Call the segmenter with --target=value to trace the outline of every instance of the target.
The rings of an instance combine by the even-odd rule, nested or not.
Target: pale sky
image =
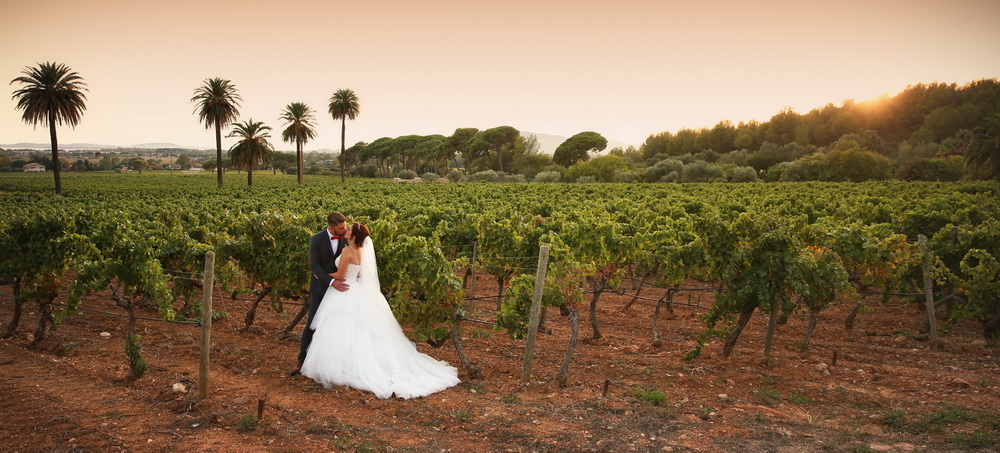
[[[290,102],[304,102],[317,111],[318,135],[305,149],[340,149],[340,124],[328,115],[329,97],[338,89],[353,89],[361,100],[361,115],[347,124],[347,146],[385,136],[452,134],[456,128],[509,126],[537,133],[567,136],[593,130],[611,140],[639,146],[651,133],[712,126],[721,121],[766,121],[786,106],[802,114],[826,104],[895,94],[912,84],[938,82],[963,84],[983,78],[1000,78],[1000,2],[993,0],[845,0],[833,1],[509,0],[486,2],[471,0],[268,1],[140,0],[0,0],[0,74],[6,83],[21,75],[21,69],[45,61],[64,63],[81,75],[89,86],[87,107],[79,127],[59,127],[59,142],[128,146],[163,141],[186,147],[214,148],[214,132],[200,124],[189,99],[207,77],[230,79],[243,98],[240,121],[252,119],[272,126],[272,142],[279,151],[295,147],[280,140],[280,111]],[[10,94],[20,86],[12,84],[0,101],[0,144],[49,141],[47,128],[23,124]],[[236,140],[223,138],[226,149]]]

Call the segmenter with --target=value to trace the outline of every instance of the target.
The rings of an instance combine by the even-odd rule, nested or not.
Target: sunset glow
[[[340,127],[327,113],[328,99],[336,89],[352,88],[361,100],[361,116],[347,124],[347,144],[410,134],[451,134],[457,128],[509,125],[523,131],[568,136],[591,129],[611,140],[639,146],[650,133],[711,126],[720,121],[766,121],[786,106],[802,114],[825,104],[890,96],[916,83],[959,83],[1000,76],[999,2],[988,0],[927,1],[749,2],[600,1],[585,0],[478,2],[448,0],[347,2],[343,1],[142,2],[119,0],[75,0],[62,2],[5,2],[0,9],[0,67],[8,83],[26,66],[49,60],[64,63],[83,76],[89,87],[87,109],[78,128],[60,130],[60,142],[128,146],[159,141],[206,149],[214,146],[213,132],[199,123],[190,100],[193,90],[209,77],[230,78],[242,95],[241,120],[253,118],[280,131],[279,111],[290,102],[305,102],[319,113],[318,136],[305,150],[340,149]],[[16,87],[10,85],[0,107],[0,144],[48,143],[48,130],[24,124],[9,95]],[[278,150],[294,148],[276,139]]]

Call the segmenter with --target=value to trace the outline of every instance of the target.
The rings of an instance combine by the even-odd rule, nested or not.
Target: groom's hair
[[[346,222],[346,218],[342,213],[335,211],[328,214],[327,219],[328,225],[333,226],[341,223]]]
[[[367,238],[370,234],[370,232],[366,225],[359,223],[355,223],[351,226],[352,238],[355,244],[359,245],[363,244],[365,238]]]

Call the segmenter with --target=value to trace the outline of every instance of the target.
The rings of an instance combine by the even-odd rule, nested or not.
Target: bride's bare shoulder
[[[360,257],[361,251],[357,250],[353,247],[348,247],[341,253],[345,256],[342,258],[345,259],[349,262],[355,264],[360,264]]]

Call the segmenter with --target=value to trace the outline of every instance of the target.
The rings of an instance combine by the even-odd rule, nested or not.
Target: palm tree
[[[60,175],[61,165],[58,154],[58,145],[56,125],[65,123],[75,128],[82,116],[82,112],[86,109],[85,104],[86,97],[82,91],[88,91],[82,77],[62,63],[46,62],[33,67],[26,67],[22,71],[23,76],[13,79],[11,83],[19,82],[24,85],[13,93],[12,99],[17,99],[16,109],[23,110],[22,120],[33,125],[43,124],[49,127],[55,183],[55,193],[61,195],[61,179]]]
[[[973,135],[968,144],[965,151],[965,167],[977,176],[985,178],[993,178],[1000,179],[1000,115],[995,115],[987,120],[985,124],[976,127],[973,131]]]
[[[195,96],[190,100],[197,103],[195,110],[198,114],[199,119],[208,129],[214,126],[216,131],[218,188],[223,187],[223,175],[221,135],[222,128],[235,122],[239,114],[238,109],[241,99],[235,86],[231,84],[231,81],[219,78],[213,78],[204,80],[204,85],[194,90]]]
[[[246,169],[248,173],[248,186],[252,186],[252,173],[254,168],[262,168],[272,162],[274,148],[267,139],[271,137],[269,133],[271,129],[262,122],[255,122],[251,119],[243,123],[236,123],[233,130],[227,137],[241,137],[239,141],[230,148],[228,155],[234,167]]]
[[[314,110],[309,107],[304,103],[298,102],[294,102],[287,105],[282,112],[280,119],[285,122],[286,127],[282,132],[282,140],[286,142],[295,142],[297,155],[296,154],[298,184],[303,186],[303,144],[315,137],[315,121]]]
[[[341,89],[336,91],[330,99],[329,104],[329,112],[332,116],[334,120],[342,120],[342,151],[340,156],[341,162],[341,168],[342,184],[345,180],[345,168],[346,164],[345,153],[345,141],[346,119],[354,120],[360,113],[360,104],[357,96],[351,89]]]

